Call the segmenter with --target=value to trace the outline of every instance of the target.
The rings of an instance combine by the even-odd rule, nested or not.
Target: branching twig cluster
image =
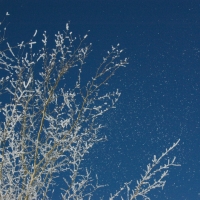
[[[155,154],[152,163],[147,164],[147,168],[144,175],[141,175],[141,179],[137,182],[135,189],[131,191],[130,186],[131,182],[125,183],[123,187],[113,195],[111,193],[111,196],[109,200],[113,200],[115,197],[119,196],[121,192],[127,189],[127,200],[131,200],[135,199],[140,196],[144,198],[145,200],[149,200],[151,199],[147,196],[150,191],[157,188],[162,188],[164,187],[166,182],[164,179],[169,173],[168,174],[168,169],[172,166],[180,166],[180,165],[175,163],[176,157],[174,157],[172,161],[168,159],[166,164],[160,164],[160,163],[167,154],[177,146],[180,140],[180,139],[175,143],[168,149],[158,158],[157,159]]]
[[[21,42],[18,46],[18,52],[8,44],[9,53],[1,52],[0,64],[2,69],[6,70],[7,76],[2,78],[2,83],[8,80],[6,86],[2,85],[3,94],[1,95],[9,98],[10,102],[3,101],[1,109],[2,119],[0,130],[1,151],[0,172],[0,194],[3,198],[26,199],[31,199],[40,197],[47,198],[54,183],[55,178],[62,172],[66,171],[68,175],[65,179],[67,187],[64,191],[63,198],[76,198],[81,199],[81,196],[91,196],[90,193],[84,194],[85,188],[91,186],[95,189],[101,186],[92,186],[91,182],[90,174],[86,169],[86,174],[82,175],[83,171],[80,167],[84,156],[94,144],[105,139],[98,134],[103,126],[97,122],[97,119],[107,111],[114,107],[120,95],[118,91],[111,93],[100,94],[99,92],[101,87],[106,86],[106,84],[116,70],[128,64],[127,59],[119,60],[120,55],[123,51],[118,49],[118,46],[112,48],[98,68],[94,77],[84,86],[81,81],[82,68],[90,51],[91,45],[83,46],[83,41],[87,38],[86,34],[79,42],[72,35],[67,24],[65,33],[58,32],[55,36],[55,47],[50,52],[47,46],[47,37],[45,32],[43,35],[43,47],[38,53],[34,53],[35,38],[37,34],[37,30],[29,42]],[[74,86],[70,87],[65,86],[68,72],[74,67],[78,67],[78,76]],[[36,74],[37,69],[40,73]]]
[[[103,126],[99,123],[98,118],[110,109],[114,107],[120,96],[120,91],[102,93],[101,89],[106,86],[109,80],[119,68],[124,67],[128,64],[127,58],[120,60],[120,56],[123,51],[119,49],[119,45],[110,49],[92,78],[84,86],[82,82],[83,67],[92,45],[84,46],[83,43],[87,37],[86,35],[78,41],[69,30],[69,25],[67,24],[64,33],[58,32],[55,36],[55,47],[49,50],[47,34],[44,31],[42,42],[42,47],[39,51],[35,51],[37,30],[34,34],[31,40],[27,42],[22,42],[14,48],[7,42],[7,51],[0,51],[0,70],[3,70],[4,76],[0,78],[1,91],[0,114],[1,119],[0,126],[0,199],[48,199],[52,192],[56,179],[62,171],[67,175],[63,178],[67,186],[62,189],[62,199],[91,199],[94,191],[103,186],[98,184],[98,177],[95,185],[89,171],[82,166],[83,159],[95,143],[102,141],[106,139],[99,133]],[[178,141],[158,159],[154,158],[153,163],[148,165],[144,176],[137,182],[137,186],[127,198],[133,199],[137,196],[142,196],[146,198],[146,194],[151,190],[158,187],[163,187],[165,183],[162,179],[168,174],[167,170],[163,172],[160,178],[152,183],[150,181],[154,175],[172,166],[177,166],[174,163],[175,159],[163,166],[155,170],[155,168],[163,157],[177,145]],[[68,83],[68,75],[72,68],[77,68],[77,75],[75,83]],[[110,200],[118,196],[120,192],[126,188],[130,191],[129,182],[121,190],[114,195],[111,195]],[[1,43],[4,39],[4,33],[0,41]]]

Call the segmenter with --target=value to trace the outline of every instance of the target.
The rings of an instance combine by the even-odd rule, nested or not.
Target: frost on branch
[[[119,196],[120,193],[126,189],[127,189],[127,194],[126,198],[127,200],[131,200],[135,199],[140,196],[144,199],[146,200],[150,200],[151,199],[147,196],[150,191],[157,188],[162,188],[162,190],[166,182],[164,179],[169,173],[168,169],[173,166],[179,166],[181,165],[175,163],[176,158],[175,156],[172,160],[168,159],[166,164],[160,164],[160,163],[169,152],[175,148],[178,144],[180,140],[180,139],[175,143],[168,149],[158,158],[157,159],[155,154],[153,158],[151,163],[147,164],[147,168],[144,175],[141,175],[141,179],[137,182],[136,188],[131,191],[130,186],[131,182],[127,183],[125,183],[123,187],[113,195],[111,193],[111,198],[110,196],[109,200],[112,200]],[[121,195],[121,199],[125,199],[122,197]]]
[[[53,191],[58,189],[63,199],[75,199],[73,200],[91,199],[95,191],[104,185],[98,184],[98,178],[96,175],[96,184],[91,176],[91,172],[84,166],[84,157],[95,144],[106,139],[99,131],[104,127],[97,120],[106,112],[115,107],[120,95],[119,89],[113,92],[104,92],[106,87],[108,87],[108,82],[118,69],[127,65],[128,63],[127,59],[120,59],[123,50],[119,49],[119,45],[112,47],[103,58],[102,62],[97,68],[96,72],[90,80],[84,84],[82,73],[86,64],[86,60],[91,48],[91,44],[84,46],[87,35],[83,36],[80,40],[76,39],[69,30],[69,25],[67,24],[66,29],[63,33],[59,32],[55,35],[55,46],[51,49],[49,48],[47,34],[45,31],[40,41],[36,40],[37,30],[29,42],[19,42],[15,48],[7,42],[7,46],[5,51],[0,50],[0,69],[3,75],[0,79],[0,115],[1,119],[0,126],[0,199],[17,199],[21,200],[36,199],[50,199]],[[164,178],[168,173],[168,168],[172,166],[178,166],[175,162],[175,158],[163,165],[160,164],[161,159],[179,143],[177,142],[157,159],[155,155],[151,164],[148,165],[145,173],[137,183],[136,189],[131,190],[130,187],[131,182],[125,183],[123,187],[113,195],[111,195],[110,200],[117,198],[127,188],[126,199],[136,199],[137,195],[149,200],[147,193],[155,188],[164,187],[165,183]],[[60,187],[55,187],[56,183],[56,178],[65,173],[64,181],[66,186]],[[77,76],[73,77],[74,83],[70,82],[69,73],[73,70],[77,70]],[[34,50],[41,44],[42,46],[39,51]]]
[[[82,73],[85,62],[91,48],[91,44],[84,46],[83,43],[88,36],[85,36],[79,40],[75,38],[69,30],[69,25],[67,24],[65,33],[58,32],[55,36],[55,46],[51,50],[48,46],[48,39],[45,31],[42,39],[36,42],[36,37],[37,31],[33,34],[33,38],[27,42],[21,42],[14,49],[7,41],[7,51],[0,51],[0,69],[7,75],[4,77],[0,77],[1,93],[0,116],[1,114],[0,135],[0,199],[47,199],[51,196],[56,179],[64,171],[66,175],[64,178],[66,185],[62,192],[63,199],[90,199],[94,191],[102,186],[93,182],[89,171],[83,167],[84,156],[88,153],[95,143],[105,140],[99,133],[103,126],[99,123],[97,119],[111,108],[115,108],[115,105],[119,98],[120,93],[117,89],[115,92],[102,92],[102,87],[107,87],[107,83],[119,68],[126,66],[128,64],[127,59],[119,59],[122,52],[118,46],[112,48],[105,57],[92,78],[84,86],[82,82]],[[72,68],[77,69],[77,79],[74,84],[68,83],[68,75]],[[35,46],[42,44],[42,48],[37,52]],[[4,102],[3,98],[11,100]]]

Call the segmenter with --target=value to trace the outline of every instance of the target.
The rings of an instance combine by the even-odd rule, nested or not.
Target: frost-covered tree
[[[45,199],[50,199],[52,194],[56,179],[61,173],[65,172],[64,180],[66,185],[62,190],[62,199],[91,199],[94,191],[103,185],[98,185],[98,178],[94,183],[89,170],[84,166],[83,161],[85,154],[89,153],[91,148],[97,143],[106,139],[100,132],[103,126],[98,120],[106,112],[115,107],[121,93],[117,90],[113,92],[103,92],[102,88],[108,87],[108,82],[118,69],[125,67],[128,63],[127,58],[120,59],[123,50],[119,49],[119,45],[113,46],[104,58],[91,79],[87,82],[83,80],[83,72],[86,58],[91,50],[91,44],[84,45],[87,35],[79,39],[75,38],[69,30],[69,25],[67,24],[66,29],[63,33],[59,32],[55,35],[55,46],[50,49],[48,45],[46,32],[45,31],[40,45],[36,40],[37,30],[34,34],[31,40],[27,42],[22,42],[14,47],[5,41],[5,32],[2,28],[0,43],[2,48],[6,43],[7,47],[3,50],[0,50],[0,70],[4,77],[0,77],[0,120],[0,199],[16,199],[20,200]],[[161,159],[179,143],[177,141],[173,146],[166,150],[158,160],[155,155],[152,164],[148,164],[146,172],[137,183],[136,188],[132,190],[131,182],[127,183],[114,194],[110,194],[110,200],[120,197],[122,191],[126,191],[127,193],[124,199],[136,199],[139,195],[148,200],[147,194],[151,190],[165,185],[164,177],[168,174],[168,168],[172,166],[177,166],[175,159],[168,160],[166,164],[160,165]],[[73,72],[73,81],[76,75],[76,81],[69,82],[72,70]],[[41,49],[37,49],[41,45]]]

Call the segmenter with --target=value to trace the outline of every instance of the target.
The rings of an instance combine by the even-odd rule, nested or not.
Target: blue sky
[[[37,28],[40,40],[45,29],[49,36],[49,40],[54,40],[53,36],[59,30],[65,30],[65,24],[70,20],[70,28],[74,35],[84,35],[90,29],[88,43],[93,43],[93,51],[87,60],[87,69],[89,74],[95,68],[112,45],[119,43],[125,50],[125,56],[129,57],[129,66],[117,72],[110,83],[110,91],[118,88],[122,93],[116,109],[106,114],[101,120],[107,126],[103,133],[107,135],[108,141],[95,146],[87,157],[87,165],[91,165],[92,170],[97,173],[101,184],[109,184],[109,186],[97,192],[96,198],[102,196],[108,197],[109,193],[114,192],[125,182],[133,180],[133,185],[151,160],[154,154],[158,155],[179,138],[181,139],[179,146],[171,153],[169,157],[177,156],[177,160],[182,166],[170,170],[170,175],[166,178],[167,182],[164,190],[155,190],[151,194],[152,199],[185,200],[200,200],[200,80],[200,2],[192,0],[95,0],[75,0],[71,1],[65,0],[17,1],[5,0],[0,2],[0,16],[2,20],[7,11],[11,14],[4,23],[8,23],[6,35],[8,41],[13,45],[22,40],[29,40]]]

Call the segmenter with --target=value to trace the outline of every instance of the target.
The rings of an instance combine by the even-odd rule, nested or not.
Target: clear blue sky
[[[184,200],[200,200],[200,1],[194,0],[93,0],[39,0],[19,1],[3,0],[0,4],[0,16],[2,20],[7,10],[10,14],[5,23],[8,23],[6,36],[11,45],[24,40],[30,40],[36,28],[41,36],[45,29],[49,35],[49,41],[58,30],[64,30],[66,22],[70,21],[70,27],[74,35],[83,35],[90,29],[88,41],[93,43],[93,51],[88,59],[88,69],[96,67],[111,45],[120,43],[122,48],[127,49],[125,54],[129,59],[130,63],[128,67],[119,71],[110,84],[110,90],[118,89],[123,93],[116,109],[106,114],[102,120],[108,127],[103,131],[108,137],[108,142],[97,145],[88,157],[87,165],[91,165],[92,170],[97,173],[101,184],[109,184],[109,186],[97,192],[96,197],[104,196],[108,198],[109,192],[113,192],[126,182],[133,179],[133,187],[135,182],[151,160],[154,154],[158,155],[179,138],[181,139],[179,146],[171,153],[169,157],[177,156],[177,161],[183,166],[171,169],[164,190],[155,190],[151,194],[152,199]]]

